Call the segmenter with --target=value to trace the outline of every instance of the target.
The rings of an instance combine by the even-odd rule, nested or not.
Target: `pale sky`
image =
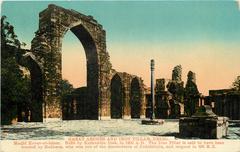
[[[17,34],[20,40],[28,44],[27,48],[30,48],[30,43],[38,26],[38,13],[47,7],[48,4],[52,3],[69,9],[73,9],[87,15],[91,15],[101,24],[106,31],[107,44],[107,48],[113,68],[120,72],[124,71],[128,73],[137,75],[143,78],[145,84],[150,87],[150,60],[155,59],[155,78],[165,78],[170,79],[172,70],[174,66],[181,64],[183,69],[182,79],[186,82],[187,76],[187,72],[191,70],[196,73],[197,83],[199,89],[203,94],[207,95],[209,89],[218,89],[229,88],[234,80],[240,73],[240,16],[239,1],[208,1],[172,1],[132,2],[128,1],[122,2],[118,1],[104,2],[90,1],[92,2],[83,1],[81,2],[4,2],[2,5],[2,14],[7,16],[10,23],[14,25]],[[63,67],[63,77],[69,80],[76,87],[86,85],[86,63],[85,54],[81,44],[73,34],[69,31],[64,38],[62,51]]]

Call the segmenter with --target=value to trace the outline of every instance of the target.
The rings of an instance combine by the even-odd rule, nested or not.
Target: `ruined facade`
[[[169,118],[178,118],[182,115],[184,114],[183,96],[184,94],[184,83],[181,76],[182,74],[182,69],[181,65],[175,66],[172,72],[172,79],[166,79],[162,78],[160,79],[156,79],[155,94],[155,117],[158,118],[164,119]],[[150,92],[146,92],[146,104],[147,102],[146,109],[146,117],[149,117],[150,114],[151,100]]]
[[[39,97],[34,98],[33,113],[38,115],[36,121],[42,121],[42,116],[45,118],[68,118],[68,114],[77,110],[76,118],[80,118],[79,113],[84,113],[84,119],[103,119],[112,117],[113,118],[121,118],[126,116],[139,117],[144,114],[143,110],[144,103],[143,82],[139,77],[124,73],[118,73],[114,70],[112,70],[112,66],[109,60],[109,56],[106,47],[106,35],[105,31],[99,23],[91,16],[87,16],[73,10],[68,10],[52,4],[46,9],[39,13],[39,28],[35,36],[32,41],[31,51],[36,61],[38,72],[33,72],[34,78],[32,80],[33,88],[40,88],[36,91]],[[85,89],[84,101],[84,111],[79,110],[77,104],[81,99],[79,98],[80,94],[75,92],[71,98],[75,103],[71,105],[65,103],[61,104],[59,87],[62,76],[62,61],[61,57],[62,41],[65,34],[68,30],[74,33],[82,44],[85,51],[87,64],[87,85]],[[133,109],[137,106],[137,110]]]
[[[187,82],[185,87],[184,88],[184,83],[182,80],[182,69],[181,65],[178,65],[173,68],[172,73],[172,79],[166,79],[162,78],[160,79],[156,79],[155,94],[155,112],[156,118],[180,118],[178,117],[187,115],[190,116],[201,106],[207,104],[207,102],[203,102],[207,99],[199,93],[196,83],[196,75],[194,72],[190,71],[188,73],[188,77]],[[149,117],[150,114],[151,100],[150,92],[146,92],[146,117]]]
[[[144,98],[144,87],[143,80],[139,77],[129,74],[125,72],[117,72],[114,70],[112,70],[111,85],[111,91],[110,89],[111,95],[111,118],[114,118],[114,111],[117,109],[122,109],[121,114],[121,118],[127,119],[130,118],[137,118],[144,117],[145,115],[145,106],[146,106]],[[114,87],[114,83],[115,84],[119,84],[118,86]],[[114,89],[119,88],[117,91]],[[121,104],[118,103],[120,102]]]
[[[181,65],[177,65],[177,67],[176,65],[172,71],[172,80],[174,81],[181,82],[182,80],[182,69]]]
[[[172,73],[172,80],[169,81],[167,85],[168,92],[169,91],[172,95],[172,99],[170,100],[171,114],[170,118],[177,118],[182,114],[184,113],[183,100],[184,102],[184,82],[182,80],[182,69],[181,65],[178,65],[174,67]]]
[[[157,79],[156,82],[156,88],[155,86],[156,96],[155,98],[156,102],[156,106],[155,104],[156,108],[156,118],[165,118],[165,119],[170,117],[172,112],[171,109],[170,101],[172,100],[172,94],[168,91],[166,91],[166,79]]]
[[[104,118],[111,119],[126,119],[145,118],[145,111],[146,107],[144,95],[145,94],[143,86],[143,82],[141,78],[124,72],[117,72],[113,69],[111,73],[110,97],[110,102],[108,106],[109,108],[110,115]],[[74,90],[71,94],[67,95],[63,100],[63,119],[67,120],[80,119],[89,119],[86,115],[87,99],[86,93],[87,93],[86,87],[82,87]]]
[[[240,92],[230,89],[223,89],[221,90],[209,90],[209,95],[208,99],[209,103],[214,106],[212,106],[215,113],[220,116],[224,116],[227,117],[232,120],[240,120]]]

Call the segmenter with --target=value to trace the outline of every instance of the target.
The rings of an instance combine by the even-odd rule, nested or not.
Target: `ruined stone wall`
[[[161,91],[165,91],[166,89],[166,79],[156,79],[156,83],[155,90],[156,93],[160,93]]]
[[[182,81],[182,69],[181,65],[177,65],[177,67],[176,65],[172,71],[172,80],[175,81]]]
[[[111,76],[110,97],[110,101],[106,108],[107,110],[108,115],[100,118],[103,119],[131,119],[132,117],[132,110],[136,109],[139,113],[137,117],[134,118],[144,118],[145,116],[146,105],[144,95],[144,87],[142,79],[136,76],[129,74],[125,72],[118,72],[112,68],[111,72]],[[87,105],[83,90],[82,91],[83,87],[81,92],[77,91],[79,92],[74,91],[74,92],[66,96],[63,100],[63,119],[67,120],[78,119],[86,119],[86,110],[83,110],[89,105]],[[135,89],[137,96],[136,100],[133,102],[136,102],[140,104],[136,107],[135,108],[132,104],[133,101],[132,90]],[[136,91],[136,88],[132,88],[132,82],[133,80],[137,81],[138,86]],[[117,84],[117,86],[115,85],[113,84]],[[117,91],[117,93],[115,92],[113,91]]]
[[[214,101],[214,111],[217,115],[221,116],[225,116],[230,118],[228,119],[236,120],[240,120],[240,93],[238,92],[233,91],[229,90],[211,90],[209,91],[210,99],[213,103]]]
[[[182,69],[181,65],[176,65],[178,66],[175,66],[172,72],[172,80],[169,81],[167,85],[167,90],[172,94],[172,98],[169,102],[171,108],[170,117],[173,118],[179,118],[182,113],[183,109],[182,107],[184,99],[184,82],[182,80]]]
[[[117,72],[114,70],[112,70],[112,78],[116,75],[118,75],[121,79],[123,94],[123,111],[122,115],[124,119],[130,119],[131,117],[131,109],[132,111],[131,104],[132,98],[131,94],[131,90],[133,89],[131,85],[134,78],[135,79],[138,81],[139,85],[139,92],[138,90],[139,95],[138,102],[140,103],[140,107],[139,112],[140,110],[140,116],[138,117],[144,117],[145,115],[145,110],[146,104],[144,98],[144,87],[143,80],[140,78],[136,76],[129,74],[125,72]],[[109,109],[111,109],[110,107]]]
[[[184,83],[182,80],[182,69],[181,65],[178,65],[173,68],[172,73],[172,78],[171,80],[165,79],[156,79],[156,83],[155,92],[156,93],[155,100],[156,104],[155,105],[157,106],[155,111],[156,115],[156,117],[162,117],[177,118],[185,114],[191,116],[202,103],[202,99],[200,97],[201,95],[198,90],[196,83],[196,75],[193,71],[189,71],[188,76],[188,78],[186,86],[184,88]],[[146,98],[150,100],[150,98],[146,94]],[[149,104],[148,102],[147,107],[151,106],[150,102]],[[164,90],[167,88],[167,91]],[[165,111],[164,113],[162,112]],[[167,115],[168,112],[168,117]]]
[[[188,75],[187,82],[185,88],[185,101],[184,106],[185,106],[184,110],[185,108],[185,113],[189,116],[190,116],[195,113],[197,108],[198,108],[199,104],[200,96],[196,82],[196,74],[194,72],[190,71],[189,70],[187,77]]]
[[[171,109],[170,102],[169,102],[171,99],[171,95],[168,93],[170,92],[164,91],[160,93],[158,93],[156,94],[155,99],[156,100],[155,103],[155,108],[156,106],[155,112],[155,116],[156,118],[165,119],[169,118],[171,113]]]
[[[167,90],[166,92],[166,82],[169,80],[161,78],[163,79],[156,79],[155,92],[155,116],[157,119],[162,118],[164,119],[169,118],[170,112],[170,105],[169,101],[171,98],[171,92],[170,94]],[[151,104],[151,98],[150,93],[147,98],[148,100],[148,108],[147,112],[148,114],[146,116],[148,115],[149,117],[150,113]]]
[[[101,119],[110,118],[111,110],[111,103],[110,99],[111,95],[111,81],[115,74],[118,74],[121,80],[122,88],[119,89],[124,91],[122,95],[123,101],[123,108],[122,112],[123,118],[131,117],[131,104],[133,100],[137,100],[140,104],[139,111],[139,117],[145,116],[145,109],[146,105],[145,101],[143,80],[136,76],[125,73],[126,72],[120,73],[113,69],[109,59],[109,55],[106,49],[106,35],[105,31],[99,23],[91,16],[87,16],[73,10],[70,10],[51,4],[39,14],[39,28],[33,40],[32,41],[31,50],[36,59],[36,61],[42,68],[41,74],[42,76],[42,81],[41,83],[43,87],[42,91],[43,105],[43,118],[62,118],[62,108],[64,114],[68,115],[70,111],[74,113],[75,109],[73,105],[77,104],[79,100],[72,96],[71,97],[66,105],[60,103],[60,97],[61,93],[59,90],[60,81],[62,78],[62,61],[61,57],[62,41],[65,34],[68,30],[72,31],[83,45],[85,51],[87,64],[87,76],[86,101],[84,98],[84,105],[86,105],[84,113],[84,118],[89,119]],[[137,85],[136,89],[138,93],[137,98],[132,95],[133,90],[132,83],[135,81]],[[68,118],[71,116],[65,116]],[[76,102],[76,104],[71,103]]]

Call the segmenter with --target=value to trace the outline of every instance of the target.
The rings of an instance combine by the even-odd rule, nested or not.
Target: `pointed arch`
[[[23,64],[24,62],[27,66],[30,72],[31,82],[31,96],[30,110],[31,114],[30,115],[30,121],[35,122],[42,122],[43,120],[43,103],[44,105],[43,98],[43,77],[41,65],[39,65],[35,58],[35,56],[31,53],[29,53],[24,55]]]
[[[62,118],[62,108],[59,101],[60,99],[57,88],[59,87],[62,76],[62,57],[61,59],[62,41],[65,33],[69,30],[73,32],[82,44],[86,54],[87,70],[87,98],[86,103],[87,107],[86,112],[86,119],[101,119],[110,115],[109,112],[109,105],[110,91],[109,87],[111,82],[110,77],[111,64],[109,60],[109,56],[106,50],[106,34],[101,24],[98,23],[93,17],[82,14],[76,11],[63,8],[50,3],[49,7],[39,13],[39,28],[32,42],[31,48],[39,63],[44,65],[43,73],[44,77],[44,102],[48,105],[46,108],[46,118]],[[42,41],[42,37],[47,41]]]
[[[131,110],[131,118],[140,118],[141,112],[141,105],[142,107],[141,103],[142,105],[141,100],[141,91],[139,79],[137,79],[136,77],[132,79],[131,84],[130,100]]]
[[[116,118],[114,119],[122,118],[123,116],[123,110],[124,96],[124,92],[123,83],[121,77],[117,74],[115,74],[111,81],[111,109],[110,107],[111,118]]]

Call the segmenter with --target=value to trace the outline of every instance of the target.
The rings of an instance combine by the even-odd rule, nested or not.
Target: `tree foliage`
[[[1,19],[1,124],[9,124],[13,118],[16,118],[18,111],[19,110],[18,105],[29,105],[30,99],[31,99],[30,90],[30,85],[31,85],[29,77],[25,76],[19,65],[17,61],[18,57],[24,53],[20,48],[21,48],[22,44],[17,38],[17,36],[14,31],[14,27],[8,22],[6,20],[6,16],[2,16]]]
[[[74,89],[72,84],[70,84],[70,82],[68,80],[64,79],[60,81],[60,89],[59,87],[60,96],[62,97],[66,95],[71,93]]]
[[[2,16],[1,19],[1,44],[4,48],[5,45],[9,45],[13,46],[17,48],[21,48],[19,47],[27,45],[25,43],[21,43],[18,39],[17,35],[15,33],[13,25],[12,25],[8,22],[6,20],[7,17],[6,16]]]

